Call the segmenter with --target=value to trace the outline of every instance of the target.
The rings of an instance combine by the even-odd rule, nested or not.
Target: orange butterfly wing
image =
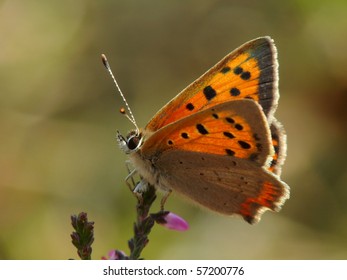
[[[241,159],[246,159],[256,163],[260,166],[265,166],[269,164],[269,158],[273,153],[269,128],[265,117],[259,105],[250,100],[238,100],[217,105],[181,119],[162,128],[152,134],[145,130],[143,135],[151,135],[145,140],[143,145],[140,150],[142,155],[145,159],[152,159],[161,156],[165,151],[173,149],[211,154],[225,156],[230,156]]]
[[[260,104],[270,124],[271,123],[273,114],[276,108],[279,96],[278,92],[277,55],[277,51],[271,38],[267,37],[262,37],[249,42],[229,54],[217,64],[209,70],[175,97],[158,112],[146,126],[146,130],[151,131],[155,131],[186,116],[190,115],[196,112],[225,102],[247,98],[252,99]]]
[[[269,209],[278,211],[289,196],[289,187],[277,177],[268,172],[273,152],[273,144],[266,118],[260,106],[251,100],[246,99],[226,102],[201,111],[170,124],[149,135],[140,149],[141,158],[151,163],[151,166],[161,174],[161,183],[190,198],[194,201],[212,210],[229,215],[236,213],[242,215],[247,222],[252,223],[257,222],[264,211]]]

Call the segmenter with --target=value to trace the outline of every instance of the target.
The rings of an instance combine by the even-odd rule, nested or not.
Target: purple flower
[[[185,231],[189,229],[189,225],[184,219],[177,215],[171,212],[165,212],[159,217],[158,217],[155,219],[158,224],[162,225],[167,228],[173,230],[181,231]]]
[[[110,250],[108,254],[108,258],[103,256],[101,259],[104,260],[122,260],[127,258],[127,257],[123,251],[117,250]]]

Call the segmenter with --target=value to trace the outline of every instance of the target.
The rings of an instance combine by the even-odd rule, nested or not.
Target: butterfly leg
[[[127,181],[126,182],[126,183],[130,190],[132,194],[136,197],[140,204],[141,204],[143,200],[142,193],[140,190],[143,188],[142,180],[136,184],[132,185]]]
[[[125,181],[128,187],[132,194],[136,197],[140,204],[143,200],[141,192],[139,190],[141,189],[142,181],[143,181],[141,177],[140,180],[141,178],[140,182],[136,183],[134,179],[134,177],[137,173],[137,171],[136,169],[130,170],[130,166],[129,168],[130,163],[127,160],[126,162],[126,166],[128,173],[128,174],[125,179]],[[131,180],[131,182],[128,181]]]
[[[128,174],[125,179],[125,181],[127,185],[131,191],[132,192],[133,192],[135,187],[136,187],[136,182],[135,184],[134,176],[135,176],[137,172],[136,169],[131,170],[129,166],[131,164],[127,161],[126,160],[126,165],[125,163],[128,173]],[[131,180],[131,184],[129,183],[129,179]]]
[[[170,190],[166,190],[163,197],[162,197],[160,205],[161,211],[164,211],[164,207],[167,200],[170,195],[171,195],[172,191],[171,188]]]
[[[148,187],[148,183],[141,178],[140,182],[138,182],[136,186],[133,191],[133,192],[141,194],[142,193],[146,191]]]

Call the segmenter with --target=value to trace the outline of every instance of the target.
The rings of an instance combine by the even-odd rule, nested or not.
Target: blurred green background
[[[98,259],[114,247],[128,252],[127,241],[131,236],[135,201],[123,181],[127,173],[124,165],[125,155],[118,149],[115,137],[116,130],[126,133],[132,126],[119,112],[122,102],[100,60],[101,52],[107,55],[117,79],[133,110],[139,125],[143,127],[154,113],[176,94],[232,50],[247,41],[268,34],[274,39],[279,51],[281,97],[276,116],[285,126],[288,136],[288,156],[281,177],[291,186],[291,196],[280,213],[265,213],[259,225],[251,226],[238,217],[229,218],[205,211],[174,195],[169,200],[166,207],[189,221],[191,229],[185,233],[171,231],[159,226],[155,227],[143,256],[148,259],[347,259],[347,166],[346,162],[347,108],[347,1],[300,0],[290,1],[229,1],[225,0],[205,1],[191,0],[185,1],[135,0],[113,1],[28,1],[8,0],[0,2],[0,121],[1,125],[0,146],[0,259],[60,259],[77,258],[75,250],[70,241],[70,215],[84,210],[95,223],[95,239],[93,258]]]

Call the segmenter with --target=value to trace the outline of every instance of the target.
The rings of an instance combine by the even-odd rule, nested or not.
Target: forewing
[[[146,130],[151,131],[155,131],[186,116],[190,115],[201,110],[229,101],[243,99],[252,99],[260,104],[267,118],[269,123],[271,123],[273,114],[277,106],[279,96],[278,92],[277,53],[275,46],[272,39],[268,37],[261,37],[245,44],[229,54],[218,63],[180,93],[161,109],[146,126]]]
[[[169,150],[180,150],[198,152],[209,154],[220,155],[224,157],[247,159],[261,166],[268,166],[270,158],[273,152],[269,127],[267,123],[266,118],[260,106],[252,100],[238,100],[214,106],[186,117],[168,125],[155,132],[145,139],[144,143],[140,150],[143,157],[151,160],[159,157]],[[148,132],[144,131],[145,137]]]

